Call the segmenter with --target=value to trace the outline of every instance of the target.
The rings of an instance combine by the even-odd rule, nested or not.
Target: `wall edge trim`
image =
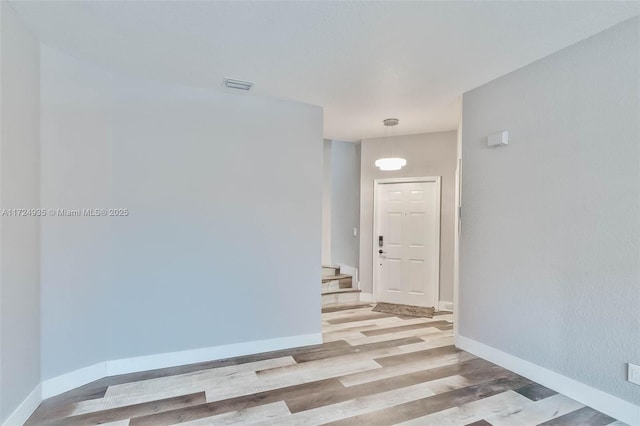
[[[43,400],[60,394],[104,377],[170,367],[233,357],[313,345],[322,343],[322,333],[316,333],[307,334],[252,341],[187,350],[105,361],[82,368],[42,381],[35,388],[1,426],[15,426],[24,424]]]
[[[492,347],[461,335],[457,335],[455,344],[459,348],[521,375],[593,408],[632,426],[640,426],[640,407],[622,399],[543,367]]]

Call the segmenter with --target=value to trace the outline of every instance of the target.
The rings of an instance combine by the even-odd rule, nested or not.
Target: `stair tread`
[[[351,275],[343,274],[336,274],[338,275],[323,276],[322,278],[322,282],[325,282],[334,280],[338,280],[347,278],[351,278]]]
[[[329,290],[325,292],[320,293],[323,295],[341,293],[358,293],[362,291],[360,289],[350,288],[343,288],[339,289]]]

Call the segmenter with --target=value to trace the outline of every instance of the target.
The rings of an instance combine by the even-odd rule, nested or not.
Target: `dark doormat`
[[[434,307],[422,307],[409,305],[395,304],[381,302],[376,305],[372,310],[373,311],[395,315],[432,318],[435,311]]]

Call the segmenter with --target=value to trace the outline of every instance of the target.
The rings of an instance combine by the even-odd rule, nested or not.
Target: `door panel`
[[[402,260],[395,258],[388,258],[386,264],[386,270],[387,272],[386,277],[388,283],[387,292],[392,293],[401,293],[402,291],[401,285],[402,281]]]
[[[408,264],[409,273],[408,278],[408,283],[407,290],[410,294],[414,295],[425,296],[424,279],[424,261],[419,259],[409,259]]]
[[[425,226],[426,216],[424,212],[411,212],[408,216],[408,226],[412,231],[408,236],[409,247],[412,248],[423,249],[425,245]]]
[[[439,248],[440,182],[438,177],[432,181],[422,182],[380,183],[378,187],[376,218],[377,227],[375,241],[378,242],[378,236],[383,235],[383,247],[376,247],[377,269],[376,298],[380,301],[422,306],[437,306],[439,279]]]
[[[388,212],[386,218],[387,216],[387,235],[383,234],[385,242],[388,246],[388,248],[393,247],[400,247],[402,244],[402,230],[403,216],[402,212]]]

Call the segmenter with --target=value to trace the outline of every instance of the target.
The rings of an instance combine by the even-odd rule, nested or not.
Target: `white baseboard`
[[[365,303],[372,303],[374,299],[373,298],[373,294],[371,293],[367,293],[361,292],[360,295],[360,302]]]
[[[52,378],[43,381],[34,390],[21,404],[1,426],[13,426],[22,425],[31,415],[43,400],[86,384],[104,377],[170,367],[246,355],[318,344],[322,344],[322,333],[314,333],[305,335],[291,336],[203,348],[107,361],[98,363]]]
[[[322,333],[314,333],[305,335],[291,336],[232,344],[184,351],[166,353],[108,361],[106,365],[106,375],[110,376],[169,367],[184,365],[213,360],[273,351],[278,350],[313,345],[322,343]]]
[[[42,401],[41,384],[38,384],[34,389],[10,415],[2,424],[2,426],[22,426],[33,413]]]
[[[449,311],[453,312],[454,310],[454,303],[451,301],[441,301],[443,300],[439,301],[438,308],[439,311]]]
[[[545,368],[469,338],[458,335],[455,342],[457,347],[530,379],[540,384],[556,391],[632,426],[640,426],[640,407],[631,403]]]

